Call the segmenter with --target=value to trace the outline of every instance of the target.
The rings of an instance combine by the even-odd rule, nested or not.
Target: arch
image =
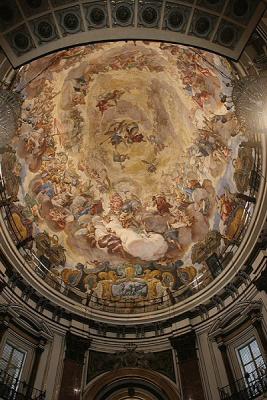
[[[248,7],[240,7],[240,0],[232,0],[225,11],[223,0],[211,1],[178,3],[153,0],[146,4],[137,0],[130,2],[126,0],[117,4],[111,1],[96,0],[92,3],[77,1],[72,1],[70,6],[69,1],[59,0],[44,1],[22,2],[21,7],[12,2],[12,6],[7,3],[1,7],[0,20],[2,27],[0,35],[0,44],[13,66],[17,67],[29,62],[34,59],[67,47],[102,41],[119,40],[155,40],[194,46],[218,53],[236,60],[240,57],[241,53],[264,11],[266,6],[263,0],[253,6],[248,0],[242,0]],[[227,21],[223,18],[227,15]]]
[[[124,368],[102,374],[93,380],[86,388],[82,397],[82,400],[109,400],[114,399],[118,400],[130,398],[132,393],[142,400],[180,400],[180,395],[178,389],[170,379],[157,372],[140,368]]]

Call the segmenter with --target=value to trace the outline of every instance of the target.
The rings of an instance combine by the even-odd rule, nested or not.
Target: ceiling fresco
[[[231,244],[232,254],[237,248],[249,215],[253,212],[254,200],[250,192],[250,174],[253,169],[256,144],[243,131],[236,117],[231,99],[233,71],[226,59],[210,53],[181,46],[155,42],[130,41],[92,45],[70,49],[35,61],[21,69],[15,86],[24,96],[20,126],[10,144],[2,149],[2,168],[7,190],[13,201],[11,209],[14,225],[26,247],[35,254],[46,268],[50,283],[56,288],[60,281],[76,290],[103,300],[114,301],[129,299],[134,302],[154,299],[179,292],[188,297],[197,286],[204,287],[219,273],[207,259],[218,263]]]

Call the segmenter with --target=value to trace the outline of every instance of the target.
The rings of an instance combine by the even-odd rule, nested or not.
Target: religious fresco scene
[[[222,257],[230,246],[232,253],[236,251],[254,206],[250,191],[250,178],[254,163],[256,145],[237,119],[231,99],[234,71],[226,59],[204,51],[171,44],[155,42],[131,41],[90,45],[66,50],[35,61],[21,69],[15,85],[24,95],[19,127],[10,144],[1,148],[1,166],[7,192],[12,200],[11,210],[13,227],[18,233],[28,252],[34,254],[46,271],[45,279],[54,288],[70,287],[75,291],[104,300],[114,302],[128,299],[134,302],[148,301],[177,293],[189,296],[198,285],[208,285],[214,278],[206,261],[209,257]]]

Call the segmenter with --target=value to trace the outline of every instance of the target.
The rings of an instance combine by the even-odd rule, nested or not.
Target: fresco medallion
[[[57,53],[33,62],[21,69],[15,85],[24,95],[20,126],[10,145],[2,149],[2,171],[5,178],[7,194],[13,199],[11,210],[12,222],[27,250],[36,256],[45,271],[45,279],[56,288],[59,283],[96,298],[114,302],[126,299],[139,302],[178,294],[184,298],[210,283],[223,269],[225,257],[231,257],[237,248],[254,205],[254,198],[251,194],[251,173],[254,164],[257,145],[241,128],[231,103],[232,81],[236,77],[230,64],[223,58],[203,51],[166,43],[129,41],[84,46]]]

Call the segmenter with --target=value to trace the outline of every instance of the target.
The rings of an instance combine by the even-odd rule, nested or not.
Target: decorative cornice
[[[17,326],[39,340],[40,343],[44,343],[48,340],[53,340],[53,334],[48,326],[45,322],[40,319],[36,319],[27,309],[15,304],[10,304],[8,305],[0,305],[0,325],[5,327],[5,329],[9,327],[10,323],[11,323]]]
[[[209,332],[209,337],[212,341],[216,341],[218,344],[223,342],[224,337],[240,326],[246,321],[250,320],[252,325],[256,320],[260,320],[263,318],[262,313],[262,309],[263,305],[261,301],[257,301],[251,302],[246,301],[246,302],[239,303],[235,306],[231,312],[225,314],[222,318],[218,318],[214,324],[211,328]]]

